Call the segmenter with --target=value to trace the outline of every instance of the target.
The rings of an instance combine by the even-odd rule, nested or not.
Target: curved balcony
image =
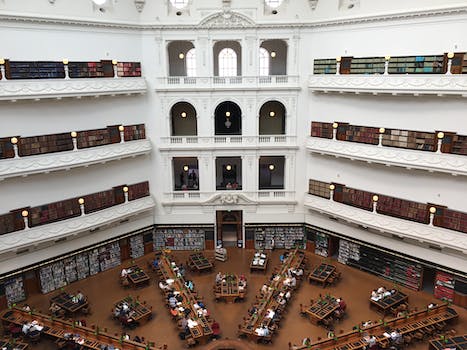
[[[47,173],[52,171],[67,170],[77,167],[88,166],[93,164],[104,163],[115,160],[147,154],[151,152],[152,145],[150,140],[145,139],[101,146],[83,149],[79,149],[72,151],[51,153],[42,155],[13,158],[4,159],[0,161],[0,181],[7,178],[22,176],[26,176],[39,173]]]
[[[9,233],[0,236],[0,255],[5,254],[11,251],[18,251],[32,245],[36,246],[45,242],[59,240],[71,236],[76,236],[81,233],[120,221],[147,211],[153,210],[155,206],[155,200],[150,196],[129,201],[113,206],[109,208],[86,214],[73,218]]]
[[[330,92],[359,94],[362,93],[376,95],[382,94],[391,95],[411,95],[415,96],[426,95],[449,96],[458,96],[467,97],[467,75],[457,74],[448,75],[444,74],[420,75],[381,75],[377,74],[373,75],[351,75],[347,74],[337,75],[329,75],[311,75],[308,82],[309,89],[313,92],[321,92],[326,93]]]
[[[467,242],[465,233],[455,231],[401,219],[363,210],[358,208],[309,194],[305,196],[304,204],[306,208],[336,218],[378,231],[395,235],[401,238],[409,238],[424,243],[438,246],[442,248],[448,248],[459,251],[463,254],[467,254]]]
[[[363,161],[369,163],[378,163],[391,166],[403,167],[409,169],[419,169],[431,172],[437,172],[448,173],[454,175],[467,175],[467,157],[459,155],[423,151],[372,145],[313,137],[309,137],[307,143],[307,148],[310,152],[314,153]]]
[[[160,151],[186,151],[195,149],[204,150],[233,149],[253,149],[266,148],[273,149],[277,148],[284,149],[299,149],[296,140],[296,136],[282,135],[261,135],[259,136],[223,135],[221,136],[180,136],[162,137],[159,147]]]
[[[95,97],[102,96],[128,95],[135,94],[146,94],[147,86],[145,79],[141,77],[131,77],[117,78],[103,78],[95,79],[91,78],[75,79],[52,79],[8,80],[0,80],[0,100],[8,100],[12,101],[32,99],[37,100],[49,98],[53,98],[60,99],[68,97],[75,97],[79,98],[87,96],[91,96]]]
[[[240,76],[222,77],[218,76],[200,77],[175,76],[163,77],[158,77],[155,91],[189,91],[212,90],[259,90],[257,89],[268,90],[284,89],[293,90],[300,90],[300,80],[299,76],[280,75],[274,75],[270,76]]]

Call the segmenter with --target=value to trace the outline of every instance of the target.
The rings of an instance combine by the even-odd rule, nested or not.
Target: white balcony
[[[258,149],[262,148],[273,149],[277,148],[282,149],[298,149],[296,138],[296,136],[282,135],[271,135],[249,136],[234,135],[230,136],[180,136],[162,137],[158,148],[162,151],[170,151],[177,150],[184,151],[197,149],[200,150],[239,149],[237,150],[250,149]]]
[[[123,143],[113,144],[83,149],[78,149],[74,151],[59,152],[25,157],[11,158],[0,160],[0,181],[6,178],[21,176],[26,176],[39,173],[47,173],[53,171],[64,170],[68,170],[72,168],[86,166],[99,163],[104,163],[115,160],[147,154],[151,152],[152,145],[150,140],[144,139],[142,140],[128,141]]]
[[[243,76],[221,77],[216,76],[204,77],[193,77],[179,76],[161,77],[157,78],[157,82],[156,91],[184,91],[217,90],[247,90],[270,89],[279,89],[300,90],[300,81],[299,76],[279,75],[273,75],[271,76]]]
[[[81,233],[120,221],[147,211],[153,210],[155,206],[155,202],[153,198],[149,196],[121,204],[105,209],[73,218],[18,231],[13,232],[6,234],[0,236],[0,255],[13,251],[25,249],[32,245],[36,246],[40,244],[64,238],[77,236]]]
[[[431,172],[437,172],[448,173],[454,175],[462,175],[467,176],[467,156],[443,153],[397,148],[365,144],[313,137],[309,137],[307,143],[307,148],[310,152],[314,153],[363,161],[369,163],[379,163],[388,166],[392,166],[403,167],[409,169],[419,169]]]
[[[256,191],[229,190],[225,191],[208,192],[194,191],[176,191],[164,193],[162,205],[167,206],[187,206],[191,205],[202,206],[208,206],[239,205],[245,206],[263,204],[284,204],[288,205],[292,204],[296,204],[294,191],[278,190],[260,190]]]
[[[421,95],[454,96],[460,96],[467,97],[467,74],[463,74],[448,75],[442,74],[422,75],[416,74],[408,75],[354,75],[347,74],[343,75],[311,75],[308,84],[309,89],[314,92],[321,92],[356,93],[354,94],[366,93],[376,95],[380,94],[401,95],[410,95],[417,96]]]
[[[0,100],[8,100],[13,101],[31,99],[37,100],[49,98],[54,98],[59,99],[69,97],[75,97],[79,98],[87,96],[91,96],[95,97],[102,96],[128,95],[135,94],[144,94],[148,88],[145,79],[141,77],[130,77],[120,78],[94,78],[72,79],[42,79],[20,80],[0,80]]]
[[[304,204],[306,208],[323,214],[378,231],[391,234],[403,238],[409,238],[424,243],[435,245],[444,248],[449,248],[467,254],[467,241],[465,233],[459,232],[402,219],[371,212],[327,199],[307,194],[305,197]]]

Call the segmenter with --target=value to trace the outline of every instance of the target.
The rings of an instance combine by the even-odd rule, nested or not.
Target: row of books
[[[378,198],[376,208],[377,213],[426,224],[430,223],[430,215],[429,210],[433,205],[437,210],[434,214],[433,225],[439,227],[467,233],[467,213],[453,210],[443,206],[417,202],[385,195],[381,194],[377,194]],[[334,201],[357,207],[366,210],[371,211],[373,207],[373,197],[376,193],[367,191],[351,188],[341,184],[325,182],[313,179],[309,179],[309,194],[329,199],[330,197],[330,185],[334,185],[333,196]]]
[[[10,80],[27,79],[64,79],[66,75],[65,70],[65,64],[61,61],[17,61],[5,60],[4,66],[6,79]],[[72,78],[114,77],[114,66],[111,60],[100,60],[102,61],[86,62],[71,61],[68,63],[69,77]],[[117,76],[122,77],[141,77],[141,62],[117,62]]]
[[[437,132],[431,132],[385,128],[384,132],[380,134],[380,129],[376,127],[352,125],[347,123],[339,122],[336,131],[336,140],[378,145],[381,134],[381,144],[387,147],[392,147],[434,152],[438,150],[438,145]],[[441,149],[442,153],[449,153],[461,155],[467,155],[467,135],[459,135],[453,132],[443,132],[444,134],[441,145]],[[311,126],[311,136],[316,137],[329,139],[333,139],[333,132],[332,123],[312,121]]]
[[[31,207],[14,210],[9,213],[0,216],[0,234],[4,234],[25,229],[24,222],[21,213],[23,209],[27,209],[29,213],[28,218],[28,223],[29,227],[33,227],[58,221],[67,219],[81,215],[81,210],[78,202],[78,198],[70,198],[62,201]],[[124,198],[123,187],[126,185],[121,185],[109,190],[83,196],[85,200],[84,205],[85,213],[89,213],[95,211],[104,209],[124,202]],[[149,181],[128,185],[128,198],[130,201],[147,196],[149,196]]]
[[[73,139],[70,132],[63,133],[23,137],[15,136],[18,140],[18,154],[22,157],[73,150]],[[119,125],[115,125],[100,129],[78,131],[76,139],[77,143],[77,148],[81,149],[117,143],[121,142],[121,137],[119,129]],[[124,126],[124,141],[130,141],[144,139],[146,138],[145,128],[145,124],[136,124],[134,125],[128,125]],[[15,156],[13,144],[11,142],[11,137],[0,138],[0,159],[12,158]]]

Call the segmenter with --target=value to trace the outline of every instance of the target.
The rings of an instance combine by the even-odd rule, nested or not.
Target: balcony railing
[[[222,191],[209,192],[195,191],[176,191],[164,193],[163,205],[175,205],[179,204],[183,205],[190,204],[198,205],[233,204],[242,204],[246,205],[267,203],[271,202],[284,203],[295,203],[295,191],[277,190],[263,190],[253,191],[231,190],[226,190]]]
[[[275,88],[283,88],[300,89],[300,83],[299,76],[283,75],[272,75],[270,76],[238,76],[222,77],[218,76],[202,77],[193,77],[179,76],[161,77],[157,78],[157,85],[156,90],[190,89],[213,89],[224,88],[233,89],[256,88],[262,88],[266,87]]]
[[[249,148],[271,147],[290,148],[298,148],[296,140],[296,136],[282,135],[271,135],[249,136],[234,135],[230,136],[180,136],[162,137],[159,146],[160,150],[182,150],[218,148],[230,148],[234,147]]]

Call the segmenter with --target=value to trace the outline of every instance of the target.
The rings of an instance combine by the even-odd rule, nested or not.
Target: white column
[[[212,69],[210,72],[208,62],[209,52],[212,52],[212,47],[208,47],[209,41],[208,36],[199,36],[194,43],[196,51],[196,59],[197,77],[207,77],[212,75]]]
[[[246,35],[241,42],[242,46],[242,76],[258,76],[258,53],[259,49],[257,36],[252,35]]]
[[[297,30],[293,35],[291,39],[287,41],[287,72],[286,70],[287,75],[298,75],[299,56],[298,51],[299,53],[299,45],[300,35]]]

